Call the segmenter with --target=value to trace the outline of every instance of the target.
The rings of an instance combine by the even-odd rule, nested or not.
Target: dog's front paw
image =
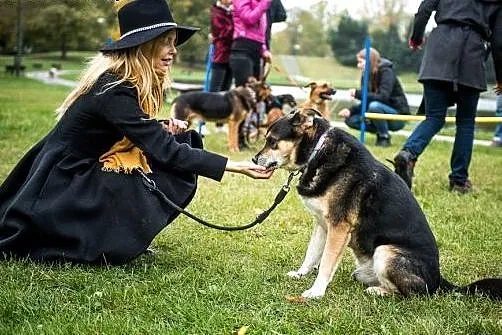
[[[303,292],[301,296],[305,298],[312,299],[319,299],[323,297],[325,293],[325,290],[318,289],[314,287],[311,287],[311,288]]]
[[[287,274],[289,277],[297,279],[300,279],[304,277],[308,274],[308,271],[305,271],[301,269],[297,270],[299,271],[289,271]]]

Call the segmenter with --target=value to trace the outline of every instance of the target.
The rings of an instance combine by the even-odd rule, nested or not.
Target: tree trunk
[[[63,60],[67,59],[67,46],[66,35],[64,32],[61,37],[61,59]]]

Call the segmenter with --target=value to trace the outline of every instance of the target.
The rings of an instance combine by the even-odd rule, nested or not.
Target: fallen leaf
[[[299,296],[287,296],[285,297],[288,302],[297,303],[306,303],[308,301],[305,297]]]
[[[242,327],[236,332],[233,334],[240,335],[245,335],[247,331],[248,327],[249,326],[244,326]]]

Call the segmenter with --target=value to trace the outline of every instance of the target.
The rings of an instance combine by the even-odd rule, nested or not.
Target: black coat
[[[168,197],[182,207],[187,205],[195,193],[197,174],[217,180],[221,180],[227,158],[201,150],[202,143],[197,133],[189,132],[174,136],[166,132],[158,122],[150,119],[139,107],[136,91],[131,85],[122,84],[103,93],[103,85],[118,79],[110,74],[104,74],[90,91],[76,100],[51,132],[25,155],[0,187],[0,251],[39,260],[59,259],[85,263],[105,262],[119,264],[129,261],[145,251],[155,236],[179,214],[146,189],[138,173],[127,174],[103,171],[98,158],[125,135],[142,150],[148,158],[153,172],[150,176]]]
[[[378,70],[375,74],[376,92],[368,92],[368,101],[378,101],[396,109],[399,114],[410,114],[409,105],[403,89],[394,71],[392,62],[382,57]],[[352,115],[360,113],[360,106],[354,106],[350,109]],[[356,89],[355,98],[361,100],[362,98],[362,91]]]
[[[273,23],[284,22],[287,18],[287,13],[281,1],[282,0],[272,0],[272,2],[266,13],[267,13],[267,18],[266,43],[267,49],[269,50],[271,49],[270,45],[271,37],[271,28]]]
[[[433,11],[436,11],[435,18],[437,25],[427,39],[419,75],[419,81],[430,80],[440,80],[471,87],[481,90],[486,90],[485,65],[484,63],[488,55],[488,41],[491,45],[496,73],[497,82],[502,82],[502,0],[423,0],[415,16],[411,39],[418,42],[423,39],[425,27]]]

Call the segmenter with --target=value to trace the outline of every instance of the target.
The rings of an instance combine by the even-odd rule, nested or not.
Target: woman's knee
[[[384,113],[384,107],[383,109],[384,104],[378,101],[373,101],[368,104],[368,112],[377,113]]]

